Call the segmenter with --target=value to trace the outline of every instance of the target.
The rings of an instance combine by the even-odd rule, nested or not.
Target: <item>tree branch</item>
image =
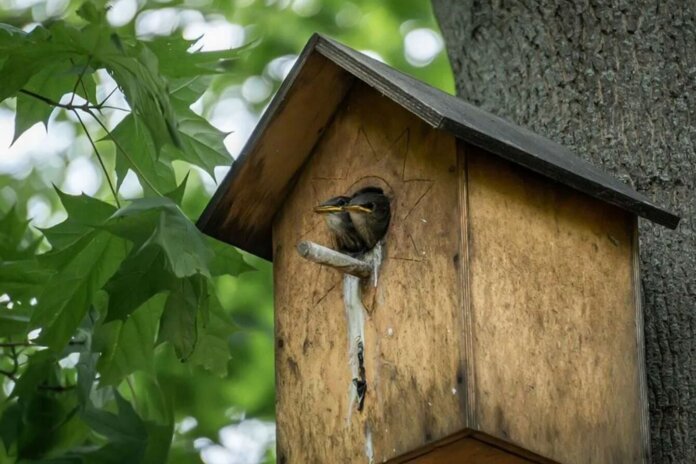
[[[87,100],[87,92],[86,88],[82,79],[87,69],[92,58],[92,55],[90,54],[76,81],[74,86],[69,104],[72,105],[76,94],[77,88],[81,84],[83,91],[85,95],[85,100]],[[71,61],[72,63],[72,58]]]
[[[91,105],[87,102],[81,105],[76,105],[71,103],[65,104],[61,103],[39,94],[25,89],[20,89],[21,93],[39,100],[51,106],[62,108],[68,110],[80,110],[88,112],[90,110],[100,110],[106,108],[127,112],[130,110],[123,108],[100,104],[96,105]]]
[[[102,169],[110,189],[114,197],[117,206],[120,208],[121,206],[119,201],[117,192],[113,184],[108,171],[98,150],[95,143],[90,134],[85,124],[79,114],[77,110],[73,110],[73,112],[77,118],[81,125],[84,131],[92,146],[96,156]]]

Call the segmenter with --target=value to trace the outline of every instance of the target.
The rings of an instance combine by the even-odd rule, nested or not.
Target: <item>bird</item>
[[[332,234],[334,240],[338,251],[352,255],[363,253],[366,249],[366,245],[356,230],[348,212],[342,209],[350,203],[351,198],[346,196],[337,196],[329,199],[314,208],[315,213],[324,215],[325,221]]]
[[[367,187],[357,191],[352,195],[348,204],[342,207],[342,211],[347,211],[350,217],[353,226],[365,245],[365,251],[372,249],[385,235],[389,226],[391,213],[390,208],[390,201],[381,188],[375,187]]]

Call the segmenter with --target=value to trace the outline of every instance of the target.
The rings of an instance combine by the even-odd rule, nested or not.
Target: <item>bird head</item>
[[[342,208],[342,210],[351,213],[372,216],[370,217],[389,220],[390,210],[389,198],[384,194],[382,189],[377,187],[367,187],[355,192],[347,205]]]
[[[374,247],[382,238],[386,234],[390,221],[390,201],[380,188],[372,187],[368,187],[358,191],[352,196],[348,205],[343,207],[343,210],[348,212],[351,220],[366,245],[368,249]]]
[[[344,213],[344,207],[350,202],[350,198],[343,196],[338,196],[329,199],[319,205],[314,207],[314,212],[318,214],[327,214]]]

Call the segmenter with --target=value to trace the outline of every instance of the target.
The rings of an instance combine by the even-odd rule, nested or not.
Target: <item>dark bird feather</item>
[[[336,250],[350,254],[356,254],[365,251],[366,247],[361,237],[356,230],[351,220],[349,213],[342,209],[350,202],[350,198],[345,196],[336,196],[322,203],[313,209],[316,213],[324,215],[325,221],[332,235],[336,245]]]
[[[349,204],[342,209],[348,212],[353,225],[368,250],[374,247],[385,235],[389,226],[391,213],[390,208],[390,200],[384,193],[382,189],[375,187],[366,187],[355,192],[351,198]]]

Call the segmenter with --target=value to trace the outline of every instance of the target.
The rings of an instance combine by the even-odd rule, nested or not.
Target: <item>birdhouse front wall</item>
[[[276,315],[277,437],[279,462],[382,462],[464,428],[467,421],[466,400],[461,282],[459,179],[456,142],[452,136],[433,129],[391,101],[359,82],[355,83],[322,136],[275,219],[273,232]],[[351,400],[352,384],[347,323],[342,294],[342,276],[338,271],[303,260],[294,249],[299,240],[310,240],[331,247],[331,240],[321,216],[313,214],[312,207],[333,196],[347,194],[367,185],[381,187],[391,198],[392,216],[376,287],[365,281],[362,299],[366,309],[364,349],[367,389],[363,410],[359,412]]]

